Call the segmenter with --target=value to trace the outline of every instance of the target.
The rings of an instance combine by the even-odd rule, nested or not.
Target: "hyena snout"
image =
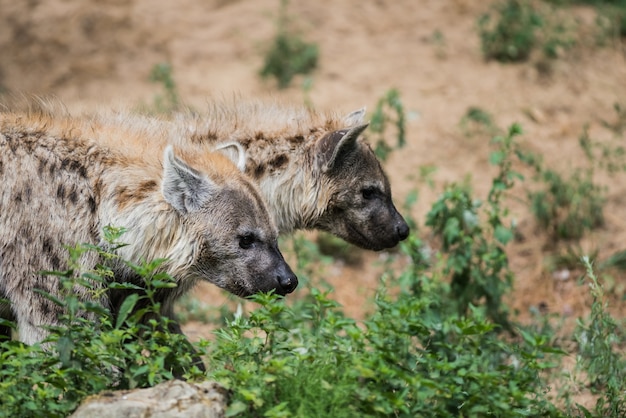
[[[398,241],[402,241],[406,239],[409,235],[410,231],[410,229],[408,225],[402,216],[398,213],[397,219],[395,223],[395,230],[398,240]]]
[[[281,267],[277,270],[276,274],[276,278],[278,285],[276,292],[281,295],[285,295],[293,292],[296,288],[298,284],[298,280],[297,277],[286,262],[283,262]]]

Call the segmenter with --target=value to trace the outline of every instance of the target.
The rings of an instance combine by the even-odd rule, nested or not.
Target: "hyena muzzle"
[[[216,153],[189,156],[166,144],[164,133],[149,126],[133,126],[135,120],[59,116],[36,111],[16,112],[6,111],[0,115],[0,286],[0,315],[16,321],[20,340],[29,344],[41,341],[48,335],[42,326],[57,324],[62,309],[36,290],[61,298],[58,277],[40,272],[67,269],[65,244],[86,243],[105,246],[102,231],[107,224],[129,229],[121,238],[127,245],[115,250],[121,258],[137,263],[145,260],[166,259],[160,268],[175,279],[176,288],[159,290],[158,299],[162,306],[161,314],[173,320],[174,301],[199,280],[206,280],[234,294],[244,297],[260,292],[273,291],[284,296],[297,287],[297,279],[277,247],[278,231],[256,187],[226,156]],[[89,252],[81,260],[84,271],[89,271],[99,263],[109,263],[117,280],[143,285],[140,278],[123,262],[111,263]],[[126,293],[111,289],[98,301],[115,312]],[[93,293],[79,286],[72,289],[83,300],[93,300]],[[173,321],[172,330],[180,333],[180,327]]]

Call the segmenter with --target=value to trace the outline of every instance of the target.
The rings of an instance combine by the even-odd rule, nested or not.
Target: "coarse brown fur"
[[[73,117],[62,110],[46,111],[32,107],[23,111],[6,109],[0,114],[0,295],[9,304],[0,302],[0,315],[17,321],[20,340],[30,344],[41,341],[47,333],[40,326],[56,324],[61,308],[37,292],[37,288],[59,298],[59,282],[55,276],[39,272],[67,269],[65,244],[87,243],[105,246],[101,229],[107,225],[128,228],[121,241],[130,244],[115,250],[121,257],[136,263],[161,258],[167,259],[161,268],[175,278],[178,287],[159,293],[163,315],[173,319],[173,302],[199,280],[207,280],[241,297],[270,289],[284,295],[295,289],[298,281],[277,248],[278,232],[256,187],[225,155],[208,151],[189,153],[170,145],[169,132],[153,120],[119,114]],[[143,283],[124,263],[113,263],[115,280]],[[109,290],[99,301],[115,311],[125,294]],[[88,253],[81,261],[85,270],[91,270],[100,260],[95,253]],[[77,285],[74,290],[83,300],[90,300],[93,294]],[[174,324],[173,330],[180,332],[180,328]]]
[[[318,229],[330,232],[351,243],[367,249],[379,250],[392,247],[408,236],[409,227],[394,206],[389,181],[380,163],[362,135],[368,125],[364,123],[364,108],[342,118],[335,114],[317,112],[305,107],[285,105],[277,102],[253,102],[235,99],[231,102],[227,101],[210,103],[206,112],[183,112],[174,119],[172,129],[181,134],[174,136],[177,145],[186,147],[193,153],[225,144],[236,143],[244,147],[247,156],[246,173],[257,182],[281,233],[288,233],[296,229]]]

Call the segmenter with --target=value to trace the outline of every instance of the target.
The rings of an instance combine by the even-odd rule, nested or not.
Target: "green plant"
[[[507,136],[495,137],[495,142],[499,145],[499,149],[491,154],[491,162],[499,167],[499,173],[493,181],[484,212],[487,218],[486,226],[481,219],[481,202],[472,198],[469,189],[455,185],[449,186],[438,200],[427,215],[426,225],[431,226],[433,230],[442,240],[442,250],[446,254],[445,273],[451,275],[451,286],[455,301],[461,314],[467,312],[471,305],[478,304],[484,297],[489,317],[503,326],[509,327],[508,314],[501,297],[511,288],[512,274],[508,265],[508,259],[503,247],[513,238],[513,227],[505,226],[504,219],[508,211],[502,205],[503,193],[513,187],[514,180],[522,177],[512,169],[513,157],[517,149],[513,139],[521,133],[521,128],[515,124],[510,127]]]
[[[626,149],[623,144],[623,139],[621,135],[623,127],[622,124],[626,125],[626,112],[622,115],[620,106],[616,104],[615,108],[618,114],[618,121],[614,124],[604,123],[608,128],[617,134],[614,141],[596,141],[589,136],[589,127],[585,126],[581,135],[578,141],[590,164],[594,164],[599,168],[606,171],[610,174],[626,171]]]
[[[493,136],[498,133],[499,129],[494,122],[491,114],[479,107],[474,106],[470,106],[467,110],[465,114],[461,119],[460,124],[461,129],[466,136],[469,137],[477,135],[484,135]]]
[[[535,170],[535,181],[543,185],[540,189],[527,192],[533,214],[541,227],[548,231],[555,240],[563,239],[567,240],[580,239],[586,232],[602,226],[604,222],[604,209],[606,188],[599,185],[594,181],[594,161],[597,167],[612,169],[615,164],[622,164],[609,154],[604,158],[596,159],[593,149],[595,145],[589,140],[586,128],[580,139],[580,144],[590,162],[590,166],[585,168],[577,168],[567,177],[552,169],[545,168],[541,158],[530,153],[520,154],[520,159]]]
[[[570,177],[565,178],[554,170],[542,169],[538,177],[545,185],[545,189],[529,192],[529,197],[531,204],[531,209],[541,227],[548,231],[554,239],[563,239],[567,240],[580,239],[586,231],[592,230],[603,225],[604,221],[603,207],[605,202],[604,193],[604,188],[594,183],[592,170],[574,170]]]
[[[168,114],[178,109],[180,105],[179,96],[176,84],[173,78],[173,71],[171,65],[167,63],[160,63],[153,66],[150,75],[150,81],[162,85],[165,94],[155,96],[153,106],[155,114],[156,113]]]
[[[406,143],[406,117],[404,107],[401,100],[399,92],[395,89],[390,89],[379,99],[371,117],[370,126],[370,131],[376,134],[377,138],[374,146],[374,150],[377,156],[384,162],[394,149],[398,149],[404,147]],[[389,145],[384,138],[389,121],[394,124],[396,132],[396,142],[395,146]]]
[[[549,339],[532,331],[520,331],[522,338],[513,344],[501,341],[493,331],[497,327],[486,318],[484,309],[474,306],[461,316],[446,307],[452,299],[449,287],[435,270],[430,277],[410,266],[396,281],[393,275],[386,276],[375,302],[376,311],[359,325],[353,320],[345,317],[338,306],[325,293],[312,289],[309,300],[291,307],[273,295],[259,295],[254,298],[261,306],[246,316],[236,315],[227,327],[218,330],[216,344],[209,354],[211,375],[232,391],[232,401],[226,415],[245,417],[322,416],[345,417],[428,416],[437,417],[460,416],[510,416],[525,415],[562,416],[545,396],[545,384],[540,373],[557,365],[547,357],[563,353],[550,345]],[[401,280],[409,286],[395,288]]]
[[[576,43],[576,32],[572,25],[576,25],[573,19],[569,19],[559,13],[559,10],[542,3],[530,0],[500,0],[492,5],[491,10],[480,17],[478,21],[478,27],[483,54],[488,59],[495,59],[502,62],[515,62],[526,61],[530,56],[533,50],[540,49],[546,58],[557,58],[563,50],[568,49]]]
[[[279,88],[285,88],[289,86],[294,76],[301,74],[309,74],[317,65],[319,52],[317,44],[306,42],[289,28],[289,19],[287,15],[288,0],[281,0],[280,10],[277,25],[277,32],[271,46],[266,53],[263,66],[259,74],[264,78],[272,76],[277,80]]]
[[[185,336],[168,332],[169,319],[159,316],[160,307],[154,296],[161,288],[174,286],[170,277],[158,272],[161,260],[139,264],[126,263],[147,283],[144,289],[129,283],[110,283],[111,271],[104,263],[94,271],[81,272],[79,261],[85,253],[95,251],[105,260],[118,258],[112,253],[90,245],[79,245],[69,248],[71,268],[67,271],[45,273],[55,276],[64,292],[62,299],[47,295],[52,301],[64,308],[60,326],[49,327],[50,336],[41,344],[27,346],[17,341],[0,341],[0,390],[4,394],[0,400],[0,417],[63,417],[72,412],[84,397],[108,389],[125,389],[151,386],[179,375],[190,379],[202,377],[202,373],[195,365],[194,351]],[[85,287],[96,296],[112,288],[132,291],[120,306],[115,318],[107,308],[97,303],[81,300],[73,290],[77,286]],[[109,229],[105,233],[112,248],[120,244],[115,242],[122,230]],[[201,354],[204,350],[204,343],[197,348]]]
[[[506,62],[524,61],[528,58],[537,41],[536,30],[541,24],[541,17],[533,8],[529,0],[504,0],[496,3],[489,12],[481,16],[478,22],[479,32],[483,53],[486,58]]]
[[[594,273],[592,264],[589,258],[583,257],[582,261],[587,273],[591,295],[593,299],[590,314],[587,320],[579,320],[575,336],[578,344],[579,354],[577,368],[585,373],[593,391],[600,394],[595,407],[596,416],[607,417],[623,417],[626,413],[626,398],[624,394],[626,390],[626,360],[622,354],[626,340],[623,330],[609,313],[607,304],[605,300],[603,287]],[[579,405],[579,409],[587,416],[593,416],[589,411]]]

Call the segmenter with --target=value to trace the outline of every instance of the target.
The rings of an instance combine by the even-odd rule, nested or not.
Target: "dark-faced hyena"
[[[185,126],[189,133],[177,136],[180,144],[193,148],[214,147],[221,143],[237,143],[245,148],[247,158],[246,173],[257,182],[281,233],[288,233],[296,229],[318,229],[330,232],[353,244],[366,249],[379,250],[392,247],[409,235],[409,227],[393,204],[389,181],[371,147],[360,137],[369,124],[364,123],[364,109],[352,113],[344,117],[318,113],[303,107],[282,106],[276,103],[255,103],[236,101],[232,103],[213,103],[206,114],[182,114],[174,121],[175,129]]]
[[[102,228],[108,225],[124,227],[129,231],[121,239],[129,244],[115,251],[123,258],[135,262],[165,258],[161,269],[175,278],[178,287],[161,291],[158,296],[164,316],[173,318],[173,302],[199,280],[207,280],[237,295],[246,296],[257,292],[274,290],[281,295],[293,292],[298,281],[277,248],[277,230],[255,186],[223,155],[208,152],[189,155],[166,144],[165,135],[160,128],[134,120],[125,121],[122,117],[103,119],[54,116],[35,111],[16,113],[5,111],[0,115],[0,299],[0,314],[16,319],[20,341],[30,344],[42,340],[47,334],[40,326],[56,324],[61,308],[38,293],[37,288],[58,297],[60,292],[57,277],[39,272],[67,269],[65,244],[84,243],[103,245]],[[136,282],[140,279],[124,264],[112,265],[116,280]],[[110,290],[100,301],[115,311],[123,295]],[[103,260],[90,253],[82,261],[85,269],[90,269]],[[91,300],[91,293],[78,286],[74,290],[83,300]],[[172,330],[181,332],[175,322]]]

